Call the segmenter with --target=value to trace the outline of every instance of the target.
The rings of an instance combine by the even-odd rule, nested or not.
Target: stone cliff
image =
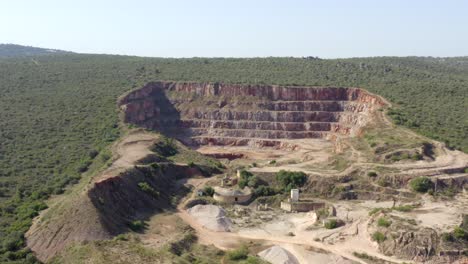
[[[239,85],[212,83],[152,82],[139,89],[129,93],[120,100],[120,106],[124,113],[125,122],[170,134],[190,145],[202,145],[207,144],[226,145],[280,146],[282,139],[330,138],[336,135],[357,135],[370,120],[373,112],[387,104],[383,99],[358,88],[255,85]]]

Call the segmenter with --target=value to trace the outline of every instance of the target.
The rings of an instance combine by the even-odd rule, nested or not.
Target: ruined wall
[[[124,113],[124,121],[147,128],[169,133],[189,144],[240,145],[267,146],[279,146],[282,139],[325,138],[333,134],[346,135],[356,135],[370,121],[372,112],[386,104],[381,98],[358,88],[328,87],[303,87],[260,85],[237,85],[208,83],[153,82],[128,94],[120,100],[120,105]]]
[[[305,212],[314,211],[325,207],[325,203],[319,202],[307,201],[291,202],[287,201],[289,202],[282,201],[281,204],[281,208],[286,211],[293,212]]]

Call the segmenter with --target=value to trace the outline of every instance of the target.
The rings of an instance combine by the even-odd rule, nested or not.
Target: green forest
[[[0,59],[0,262],[35,263],[33,256],[25,247],[24,234],[39,211],[47,207],[44,202],[50,195],[63,193],[65,186],[79,181],[81,173],[85,172],[96,156],[120,136],[117,98],[125,92],[140,87],[149,81],[162,80],[235,83],[248,84],[265,84],[361,87],[382,96],[393,104],[389,114],[396,124],[404,126],[429,137],[446,143],[448,147],[468,152],[468,57],[446,58],[414,57],[386,57],[339,59],[321,59],[313,57],[295,58],[197,58],[184,59],[152,58],[106,55],[69,54],[63,54],[17,57]]]

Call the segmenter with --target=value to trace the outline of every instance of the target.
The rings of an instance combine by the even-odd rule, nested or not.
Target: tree
[[[203,190],[203,194],[207,196],[213,196],[215,191],[214,190],[211,186],[205,186]]]
[[[431,181],[428,177],[418,177],[412,180],[411,179],[410,185],[413,191],[423,193],[427,192],[430,189],[432,189],[433,184]]]
[[[287,192],[291,190],[292,189],[300,187],[304,185],[307,179],[307,175],[303,172],[289,171],[281,170],[276,174],[276,178],[280,183],[282,188]]]

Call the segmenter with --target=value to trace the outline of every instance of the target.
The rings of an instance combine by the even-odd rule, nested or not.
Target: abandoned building
[[[286,201],[282,201],[281,204],[281,209],[282,209],[289,212],[307,212],[317,210],[325,207],[325,203],[321,202],[318,202],[311,199],[301,199],[299,195],[299,190],[297,189],[292,189],[291,192],[290,197]]]
[[[216,187],[214,188],[215,192],[213,198],[217,201],[228,203],[238,203],[240,204],[248,202],[251,198],[252,194],[250,188],[246,187],[242,190],[228,188]]]

